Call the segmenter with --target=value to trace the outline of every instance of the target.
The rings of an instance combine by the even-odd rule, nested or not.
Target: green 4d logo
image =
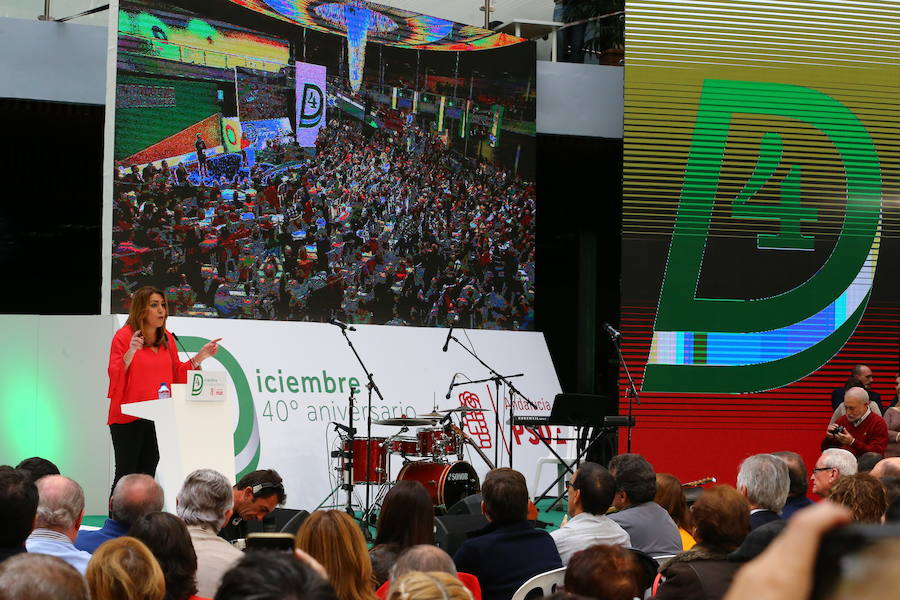
[[[859,119],[840,102],[819,91],[796,85],[707,79],[703,86],[661,293],[650,354],[642,385],[646,392],[741,393],[777,388],[806,376],[828,361],[849,339],[865,311],[874,278],[881,228],[881,180],[879,158],[873,141]],[[792,289],[771,297],[748,299],[698,297],[697,291],[731,123],[735,115],[752,115],[762,120],[773,117],[790,119],[815,128],[833,146],[842,162],[846,196],[846,210],[840,234],[829,257],[812,276]],[[780,204],[750,204],[751,197],[772,178],[784,155],[781,135],[769,131],[762,136],[756,166],[743,188],[732,201],[731,217],[776,221],[778,233],[757,235],[758,249],[811,250],[816,239],[801,233],[801,222],[817,220],[816,209],[802,204],[800,194],[801,167],[794,164],[779,185]]]

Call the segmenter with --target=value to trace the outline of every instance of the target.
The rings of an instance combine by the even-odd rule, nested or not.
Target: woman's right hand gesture
[[[129,347],[123,357],[126,369],[128,368],[136,352],[144,346],[144,340],[143,333],[139,330],[134,332],[130,340]]]

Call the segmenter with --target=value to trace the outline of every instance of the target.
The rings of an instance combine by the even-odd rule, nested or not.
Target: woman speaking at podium
[[[186,383],[187,370],[198,369],[203,361],[217,352],[220,338],[207,343],[195,356],[184,362],[180,361],[173,335],[165,329],[167,306],[163,291],[146,285],[134,292],[127,323],[118,330],[112,340],[108,367],[109,381],[108,395],[110,400],[108,421],[115,455],[115,472],[113,488],[122,476],[132,473],[143,473],[154,476],[159,457],[155,426],[152,421],[123,414],[121,408],[123,404],[157,399],[162,383],[170,390],[173,383]]]

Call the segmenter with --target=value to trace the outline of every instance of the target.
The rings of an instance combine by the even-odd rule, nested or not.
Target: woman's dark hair
[[[600,598],[606,600],[630,600],[641,595],[641,582],[644,574],[635,556],[628,550],[618,546],[599,544],[574,553],[570,559],[565,575],[564,584],[566,592],[592,598]]]
[[[337,600],[337,596],[329,583],[291,554],[270,552],[253,552],[247,554],[225,573],[215,596],[215,600]]]
[[[423,484],[418,481],[408,480],[399,482],[386,494],[378,520],[374,545],[387,544],[395,544],[398,551],[419,544],[434,544],[434,510],[431,498]]]
[[[197,557],[185,523],[175,515],[163,512],[151,512],[137,519],[130,528],[129,535],[142,541],[151,551],[159,563],[164,575],[166,591],[165,600],[185,600],[197,593],[196,577],[197,565]]]
[[[726,485],[716,485],[703,491],[691,509],[694,526],[693,534],[699,545],[718,550],[731,551],[741,545],[748,533],[750,508],[749,501],[733,487]]]

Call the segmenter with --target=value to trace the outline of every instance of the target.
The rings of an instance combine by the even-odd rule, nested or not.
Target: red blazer
[[[108,397],[110,401],[108,417],[108,424],[122,424],[134,421],[138,418],[121,413],[121,404],[156,399],[159,385],[164,382],[170,386],[174,383],[186,383],[187,371],[193,368],[190,360],[180,363],[174,337],[166,330],[167,344],[160,346],[157,352],[150,348],[142,348],[137,351],[127,371],[123,358],[129,347],[133,331],[127,323],[116,332],[112,340],[108,367],[109,381]]]

